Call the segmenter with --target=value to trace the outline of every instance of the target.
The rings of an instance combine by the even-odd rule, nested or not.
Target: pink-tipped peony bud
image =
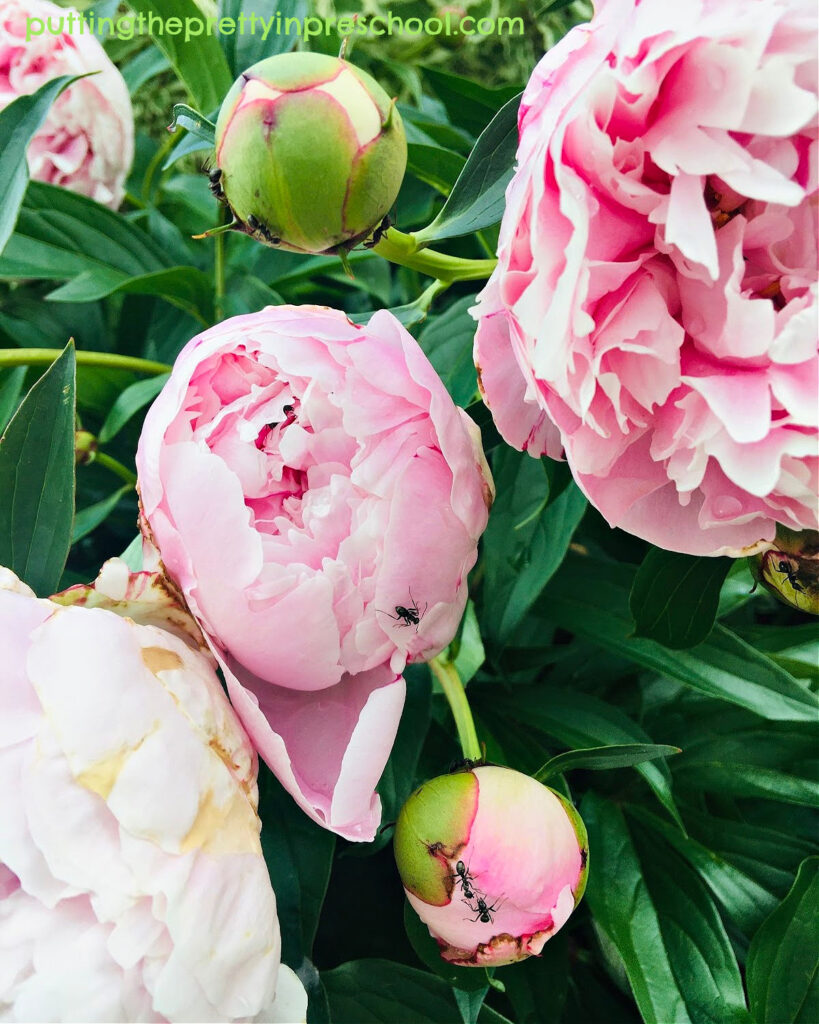
[[[471,770],[439,777],[421,786],[404,805],[395,828],[395,857],[408,900],[439,944],[443,959],[466,966],[498,966],[539,954],[547,940],[563,926],[582,896],[586,881],[588,853],[586,830],[577,812],[563,797],[528,776],[504,767],[480,766]]]
[[[773,543],[768,549],[751,559],[751,569],[757,581],[782,602],[810,614],[819,615],[819,533],[812,531],[794,532],[780,525]]]
[[[341,59],[315,53],[300,52],[277,55],[257,63],[241,75],[223,102],[216,126],[216,170],[212,176],[217,196],[221,194],[246,232],[267,244],[300,252],[322,253],[351,247],[377,229],[398,195],[406,164],[406,141],[401,118],[389,97],[372,77]]]

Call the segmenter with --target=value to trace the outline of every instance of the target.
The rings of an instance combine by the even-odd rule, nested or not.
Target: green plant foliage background
[[[312,302],[339,307],[360,320],[379,307],[393,308],[408,323],[452,394],[479,423],[499,493],[470,583],[471,605],[453,650],[490,760],[532,773],[566,751],[585,751],[552,762],[549,781],[579,805],[590,834],[591,870],[586,899],[540,957],[490,974],[447,966],[405,903],[390,851],[390,825],[411,789],[460,758],[447,705],[423,665],[408,670],[408,703],[395,748],[380,784],[386,827],[374,843],[361,847],[338,840],[306,819],[263,766],[260,782],[264,849],[277,895],[285,961],[298,970],[310,994],[309,1022],[585,1024],[685,1024],[808,1024],[819,1020],[815,912],[817,893],[817,631],[812,621],[755,589],[746,563],[669,554],[610,528],[586,502],[562,464],[535,461],[504,446],[479,398],[471,353],[474,324],[468,313],[481,282],[454,284],[424,316],[413,304],[430,281],[364,250],[352,254],[353,281],[336,259],[298,257],[237,236],[227,238],[224,315],[247,313],[268,304]],[[207,103],[249,62],[293,44],[288,40],[224,40],[215,60],[194,59],[194,46],[161,50],[148,38],[106,44],[131,86],[138,115],[137,156],[122,214],[46,185],[30,184],[0,263],[0,346],[63,351],[73,336],[78,352],[111,353],[170,363],[190,336],[215,321],[214,244],[190,236],[217,223],[218,212],[200,170],[204,154],[164,131],[174,102]],[[134,541],[137,510],[130,472],[144,412],[166,378],[82,365],[70,348],[11,419],[44,366],[0,366],[0,430],[12,419],[0,445],[0,526],[5,533],[16,508],[40,502],[56,536],[34,581],[43,593],[58,583],[61,541],[72,544],[60,586],[92,579],[105,558],[122,553]],[[409,138],[409,170],[394,216],[401,231],[420,229],[436,219],[481,130],[521,88],[543,49],[590,12],[585,3],[463,2],[471,13],[521,15],[527,27],[524,39],[405,40],[357,44],[349,55],[397,93]],[[75,518],[64,512],[74,499],[74,478],[60,454],[71,441],[71,414],[48,426],[59,463],[42,495],[43,469],[23,430],[54,387],[125,474],[97,459],[77,468]],[[498,226],[488,225],[437,243],[453,254],[481,259],[493,253]],[[494,177],[495,198],[470,185],[465,208],[495,209],[512,166],[510,156]],[[435,13],[427,0],[393,0],[395,14]],[[255,9],[252,0],[221,0],[223,13]],[[307,0],[280,0],[283,13],[307,13]],[[32,468],[22,483],[8,468],[27,459]],[[173,0],[174,11],[197,13],[193,0]],[[132,0],[136,11],[157,7],[147,0]]]

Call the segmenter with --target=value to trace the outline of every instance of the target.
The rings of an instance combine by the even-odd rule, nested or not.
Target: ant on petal
[[[497,901],[490,906],[485,901],[482,897],[478,897],[476,901],[476,907],[469,907],[477,915],[471,919],[465,919],[475,922],[479,920],[484,923],[490,923],[493,919],[492,914],[497,912],[504,901]]]
[[[377,609],[380,613],[388,615],[393,620],[401,622],[402,626],[409,626],[414,625],[416,633],[418,632],[418,625],[426,612],[428,607],[428,602],[426,602],[422,611],[409,589],[409,594],[412,604],[408,607],[400,605],[395,606],[395,614]]]

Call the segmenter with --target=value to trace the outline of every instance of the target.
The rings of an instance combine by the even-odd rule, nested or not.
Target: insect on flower
[[[403,626],[407,626],[414,625],[417,634],[420,622],[427,610],[429,604],[426,601],[422,612],[410,589],[409,594],[412,604],[408,607],[400,605],[396,605],[394,610],[395,614],[383,610],[377,609],[381,614],[385,614],[396,621],[400,621]]]

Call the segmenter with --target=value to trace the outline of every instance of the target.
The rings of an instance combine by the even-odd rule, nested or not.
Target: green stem
[[[177,142],[176,136],[170,133],[160,146],[149,164],[143,180],[142,196],[146,204],[151,202],[151,194],[154,178],[162,166],[169,152]]]
[[[385,259],[427,275],[447,284],[462,280],[481,280],[489,277],[498,262],[494,259],[466,259],[452,256],[433,250],[419,247],[413,235],[403,233],[391,227],[372,250]]]
[[[221,321],[224,317],[224,301],[226,290],[225,233],[217,233],[214,240],[214,304],[217,322]],[[226,214],[227,210],[220,206],[220,224],[227,224]]]
[[[137,481],[136,475],[119,461],[101,451],[96,451],[93,457],[92,461],[110,470],[131,486],[136,485]]]
[[[158,375],[168,373],[173,369],[170,365],[150,360],[110,353],[91,351],[76,351],[76,365],[113,369],[150,375]],[[16,348],[14,349],[0,349],[0,367],[6,367],[36,365],[50,365],[62,354],[60,349]]]
[[[457,670],[452,662],[440,655],[428,662],[434,676],[438,681],[451,708],[464,757],[469,760],[478,761],[482,759],[483,755],[464,688]]]

